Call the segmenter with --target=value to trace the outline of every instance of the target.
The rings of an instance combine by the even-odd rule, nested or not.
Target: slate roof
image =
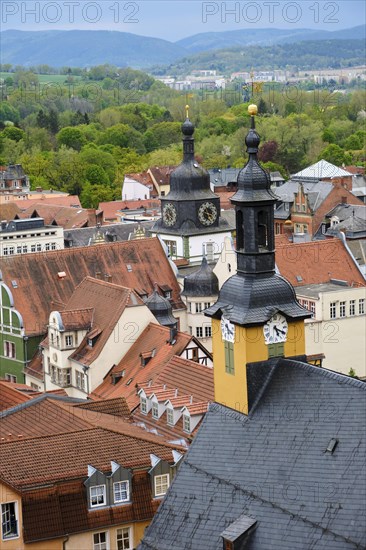
[[[315,180],[326,179],[331,179],[337,177],[343,177],[352,176],[351,173],[328,162],[322,159],[316,163],[291,176],[291,179],[294,180],[302,181],[305,179],[311,179]]]
[[[195,271],[184,277],[184,287],[182,295],[193,297],[215,296],[219,294],[219,283],[217,277],[208,263],[206,257],[203,257],[200,267]]]
[[[304,191],[307,195],[310,208],[314,211],[318,208],[332,190],[334,185],[331,183],[320,181],[301,181]],[[281,202],[293,203],[295,198],[293,194],[298,193],[300,181],[291,179],[281,186],[275,189],[276,196],[278,197]],[[277,208],[275,211],[275,219],[277,216]],[[279,212],[282,212],[281,208]]]
[[[243,326],[252,326],[266,323],[275,313],[280,312],[291,319],[305,319],[311,315],[297,302],[295,291],[286,279],[276,273],[265,276],[243,276],[237,273],[231,277],[222,285],[217,302],[205,310],[204,314],[210,317],[219,318],[223,315],[233,323]]]
[[[169,285],[172,290],[171,302],[174,309],[184,309],[185,307],[180,297],[180,288],[174,272],[158,238],[151,238],[124,242],[109,243],[74,249],[67,249],[39,254],[15,255],[1,259],[1,269],[3,281],[11,290],[14,300],[14,306],[22,315],[27,336],[43,334],[48,323],[49,314],[52,309],[63,309],[76,287],[86,276],[99,277],[109,276],[108,281],[134,290],[140,295],[144,290],[146,294],[153,292],[154,283]],[[14,279],[17,283],[17,288],[13,288],[12,283]],[[67,275],[60,277],[61,272]]]
[[[364,414],[366,403],[366,384],[362,382],[337,373],[292,360],[278,359],[257,364],[248,372],[249,384],[256,377],[257,367],[263,372],[262,383],[248,416],[218,404],[211,405],[198,433],[183,461],[165,499],[147,530],[138,550],[195,550],[199,548],[223,550],[222,532],[238,525],[236,521],[244,515],[257,521],[257,526],[244,547],[249,550],[305,550],[314,549],[340,550],[365,548],[366,542],[365,520],[366,514],[366,437],[364,425]],[[333,453],[326,450],[333,438],[339,440]]]
[[[146,231],[152,227],[153,222],[140,222],[139,224],[135,223],[120,223],[103,225],[98,228],[94,227],[87,227],[67,230],[64,234],[65,246],[69,246],[76,247],[94,245],[94,239],[97,232],[102,235],[106,243],[118,241],[128,241],[134,235],[134,231],[137,229],[138,225]],[[149,237],[147,233],[145,237]]]
[[[340,239],[329,239],[322,241],[315,241],[303,243],[287,243],[289,244],[276,243],[276,264],[280,273],[294,286],[324,283],[330,282],[330,279],[335,279],[347,281],[349,285],[360,286],[365,286],[365,280],[343,243]]]

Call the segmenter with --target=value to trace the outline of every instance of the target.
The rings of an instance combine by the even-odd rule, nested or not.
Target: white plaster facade
[[[211,233],[186,236],[159,233],[159,236],[166,245],[168,249],[171,258],[174,259],[184,258],[188,259],[191,264],[201,264],[204,254],[209,262],[218,260],[224,246],[225,238],[231,238],[231,231],[225,231],[223,232],[215,232]],[[152,236],[156,236],[156,234],[152,232]]]
[[[125,177],[122,188],[122,200],[139,200],[150,199],[151,191],[149,187],[125,175]]]
[[[20,254],[37,253],[53,250],[59,250],[64,249],[64,231],[62,227],[54,226],[42,226],[44,227],[28,228],[16,231],[0,231],[0,257],[10,256]]]
[[[123,358],[131,346],[150,322],[158,322],[146,305],[137,305],[125,309],[100,353],[94,361],[86,368],[82,363],[70,357],[73,352],[80,344],[82,340],[87,334],[87,330],[71,331],[60,331],[61,318],[59,312],[51,311],[48,332],[48,346],[43,347],[44,387],[45,391],[58,389],[62,386],[70,397],[83,398],[101,384],[108,371]],[[67,343],[67,337],[72,337],[72,345]],[[27,374],[26,383],[31,381]]]

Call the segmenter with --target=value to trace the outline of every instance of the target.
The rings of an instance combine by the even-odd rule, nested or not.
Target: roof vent
[[[330,278],[330,283],[336,284],[342,286],[349,286],[347,281],[338,279]]]
[[[296,278],[298,282],[302,282],[303,280],[301,276],[302,275],[296,275]]]
[[[62,271],[61,272],[57,272],[59,273],[57,274],[59,279],[62,279],[66,277],[66,272]]]
[[[128,272],[132,272],[132,268],[131,264],[126,264],[127,270]]]
[[[18,288],[18,285],[16,280],[13,280],[11,281],[13,288]]]
[[[332,438],[329,443],[326,449],[326,452],[330,452],[328,453],[333,454],[334,451],[338,444],[338,442],[339,440],[335,438]]]

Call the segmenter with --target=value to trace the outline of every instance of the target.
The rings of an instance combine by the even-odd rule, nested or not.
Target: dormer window
[[[168,425],[174,425],[174,415],[173,410],[172,408],[168,408],[166,409],[167,415],[167,421]]]
[[[97,485],[99,486],[90,487],[90,503],[91,507],[95,507],[105,505],[106,503],[106,486],[104,485]]]
[[[153,418],[159,419],[159,410],[158,403],[154,402],[152,404],[152,414]]]
[[[147,414],[147,401],[146,397],[142,397],[141,395],[140,402],[140,409],[142,414]]]
[[[184,431],[190,433],[191,431],[191,420],[189,415],[184,414],[183,417],[183,427]]]
[[[164,294],[165,298],[170,299],[171,297],[171,291],[165,291]]]
[[[165,495],[169,487],[170,483],[170,478],[169,474],[162,474],[164,475],[159,475],[155,476],[154,481],[155,495],[156,497]]]
[[[129,482],[127,481],[121,481],[113,484],[114,503],[117,503],[126,502],[130,500],[129,493]]]
[[[88,345],[89,347],[93,347],[93,339],[89,338],[88,341]]]

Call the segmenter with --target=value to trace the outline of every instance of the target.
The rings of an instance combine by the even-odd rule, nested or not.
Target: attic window
[[[296,275],[296,278],[298,282],[302,282],[303,280],[301,276],[302,275]]]
[[[18,285],[16,280],[12,280],[12,284],[13,288],[18,288]]]
[[[66,273],[63,271],[59,272],[58,271],[58,275],[57,273],[59,279],[62,279],[66,277]]]
[[[134,378],[131,378],[127,381],[126,386],[129,386],[131,383],[133,379]]]
[[[329,443],[326,449],[326,452],[333,454],[334,451],[338,444],[338,439],[334,438],[332,438]]]
[[[132,272],[132,268],[131,264],[126,264],[126,267],[128,272]]]

